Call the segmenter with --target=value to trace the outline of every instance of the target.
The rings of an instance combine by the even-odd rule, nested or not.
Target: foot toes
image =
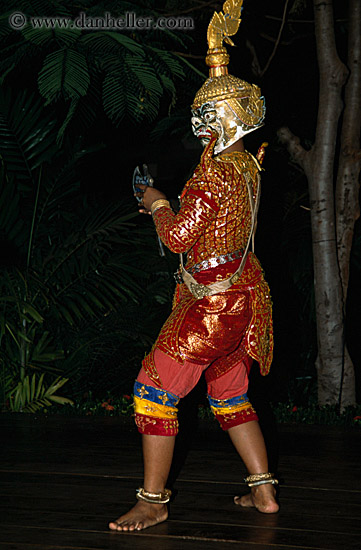
[[[124,523],[118,523],[117,526],[117,530],[120,531],[132,531],[134,530],[134,526],[132,529],[132,524]]]
[[[117,522],[116,521],[114,522],[109,523],[109,527],[111,530],[120,531],[124,531],[128,530],[128,525],[125,523],[123,523]]]
[[[239,506],[246,507],[254,507],[253,499],[251,494],[245,494],[247,495],[239,496],[235,496],[234,499],[234,503]]]
[[[116,531],[132,532],[136,530],[138,531],[157,524],[166,520],[168,515],[166,506],[164,505],[159,506],[142,502],[138,502],[128,513],[109,523],[109,529]]]

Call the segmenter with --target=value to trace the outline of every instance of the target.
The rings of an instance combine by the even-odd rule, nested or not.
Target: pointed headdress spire
[[[226,0],[223,5],[223,12],[214,13],[208,27],[207,33],[208,49],[206,63],[210,69],[210,76],[217,76],[229,74],[227,66],[229,62],[229,56],[226,49],[223,44],[223,41],[230,45],[234,46],[233,41],[229,38],[238,32],[239,26],[241,21],[240,17],[242,8],[243,0]]]

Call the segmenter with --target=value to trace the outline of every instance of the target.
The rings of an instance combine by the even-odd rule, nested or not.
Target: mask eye
[[[191,120],[191,124],[196,128],[198,128],[202,123],[200,119],[196,117],[192,117]]]
[[[215,119],[215,115],[214,111],[209,111],[204,113],[203,117],[206,122],[213,121]]]

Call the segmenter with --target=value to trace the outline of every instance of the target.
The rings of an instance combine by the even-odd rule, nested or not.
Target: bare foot
[[[279,506],[275,499],[276,491],[273,485],[269,484],[265,484],[258,486],[251,488],[251,492],[245,495],[240,497],[238,496],[234,497],[235,504],[244,507],[255,507],[259,512],[271,514],[279,512]]]
[[[168,516],[167,506],[163,504],[148,503],[140,500],[129,512],[121,516],[113,522],[109,522],[109,529],[116,531],[132,531],[136,530],[138,531],[165,521]]]

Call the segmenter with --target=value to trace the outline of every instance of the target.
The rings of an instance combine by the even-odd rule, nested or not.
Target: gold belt
[[[217,267],[220,265],[223,265],[229,262],[234,261],[242,257],[244,253],[244,249],[239,249],[239,250],[212,258],[200,262],[187,269],[187,272],[192,275],[199,272]],[[175,281],[180,284],[183,282],[182,274],[179,268],[174,274]]]

